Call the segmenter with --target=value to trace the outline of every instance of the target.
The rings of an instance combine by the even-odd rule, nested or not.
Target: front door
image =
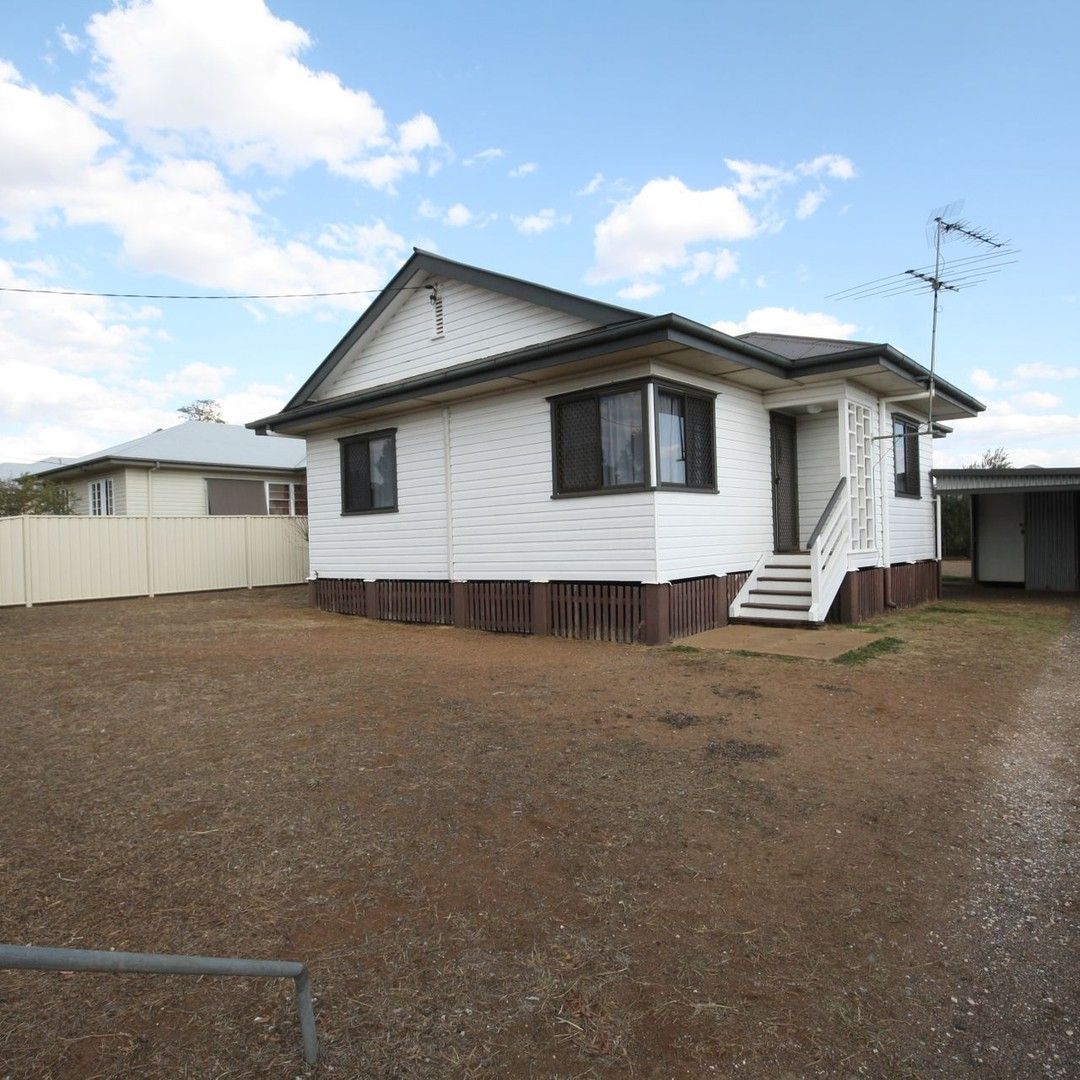
[[[772,480],[772,494],[775,550],[780,553],[799,550],[796,425],[795,418],[774,411],[770,416]]]

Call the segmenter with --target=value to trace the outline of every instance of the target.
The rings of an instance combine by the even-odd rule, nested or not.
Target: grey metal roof
[[[825,338],[821,337],[758,332],[750,332],[739,336],[741,340],[747,341],[792,360],[797,360],[832,355],[875,345],[884,349],[884,343]]]
[[[42,475],[57,477],[70,471],[84,471],[93,465],[117,462],[215,466],[228,469],[283,470],[303,470],[305,463],[305,445],[303,441],[281,436],[260,436],[244,426],[195,421],[188,421],[63,463],[42,471]]]
[[[60,465],[64,464],[73,459],[54,457],[30,463],[0,462],[0,480],[12,480],[28,474],[34,474],[58,467]]]
[[[1080,467],[1044,468],[1031,466],[1020,468],[976,469],[937,469],[932,471],[935,490],[941,493],[959,494],[1021,492],[1047,490],[1080,490]]]

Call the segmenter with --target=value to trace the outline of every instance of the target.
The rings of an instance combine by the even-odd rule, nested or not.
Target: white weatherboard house
[[[190,421],[36,472],[38,476],[70,488],[76,513],[94,516],[160,516],[306,514],[304,446],[300,440],[282,438],[262,439],[243,426]]]
[[[249,426],[307,438],[310,557],[316,601],[324,610],[515,631],[659,642],[727,622],[729,618],[816,624],[831,616],[848,620],[937,595],[939,580],[927,369],[889,345],[758,334],[733,337],[672,313],[654,317],[416,251],[282,411]],[[948,430],[936,422],[976,414],[983,406],[961,390],[938,379],[933,391],[934,438]]]

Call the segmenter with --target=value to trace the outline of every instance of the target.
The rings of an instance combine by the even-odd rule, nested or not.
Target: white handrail
[[[817,622],[823,621],[847,571],[847,558],[850,547],[850,520],[847,496],[848,478],[842,477],[812,535],[810,546],[810,562],[812,603],[810,613],[811,620]]]

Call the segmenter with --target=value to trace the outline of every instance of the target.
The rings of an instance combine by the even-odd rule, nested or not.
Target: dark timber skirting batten
[[[311,583],[311,601],[319,610],[395,621],[449,625],[497,632],[559,636],[568,638],[661,644],[728,624],[728,608],[749,576],[749,571],[656,584],[597,582],[562,582],[540,583],[506,580],[460,582],[338,579],[320,578]],[[885,568],[870,568],[849,572],[829,613],[829,621],[855,623],[882,614],[888,607],[911,607],[940,596],[940,563],[928,561]]]

